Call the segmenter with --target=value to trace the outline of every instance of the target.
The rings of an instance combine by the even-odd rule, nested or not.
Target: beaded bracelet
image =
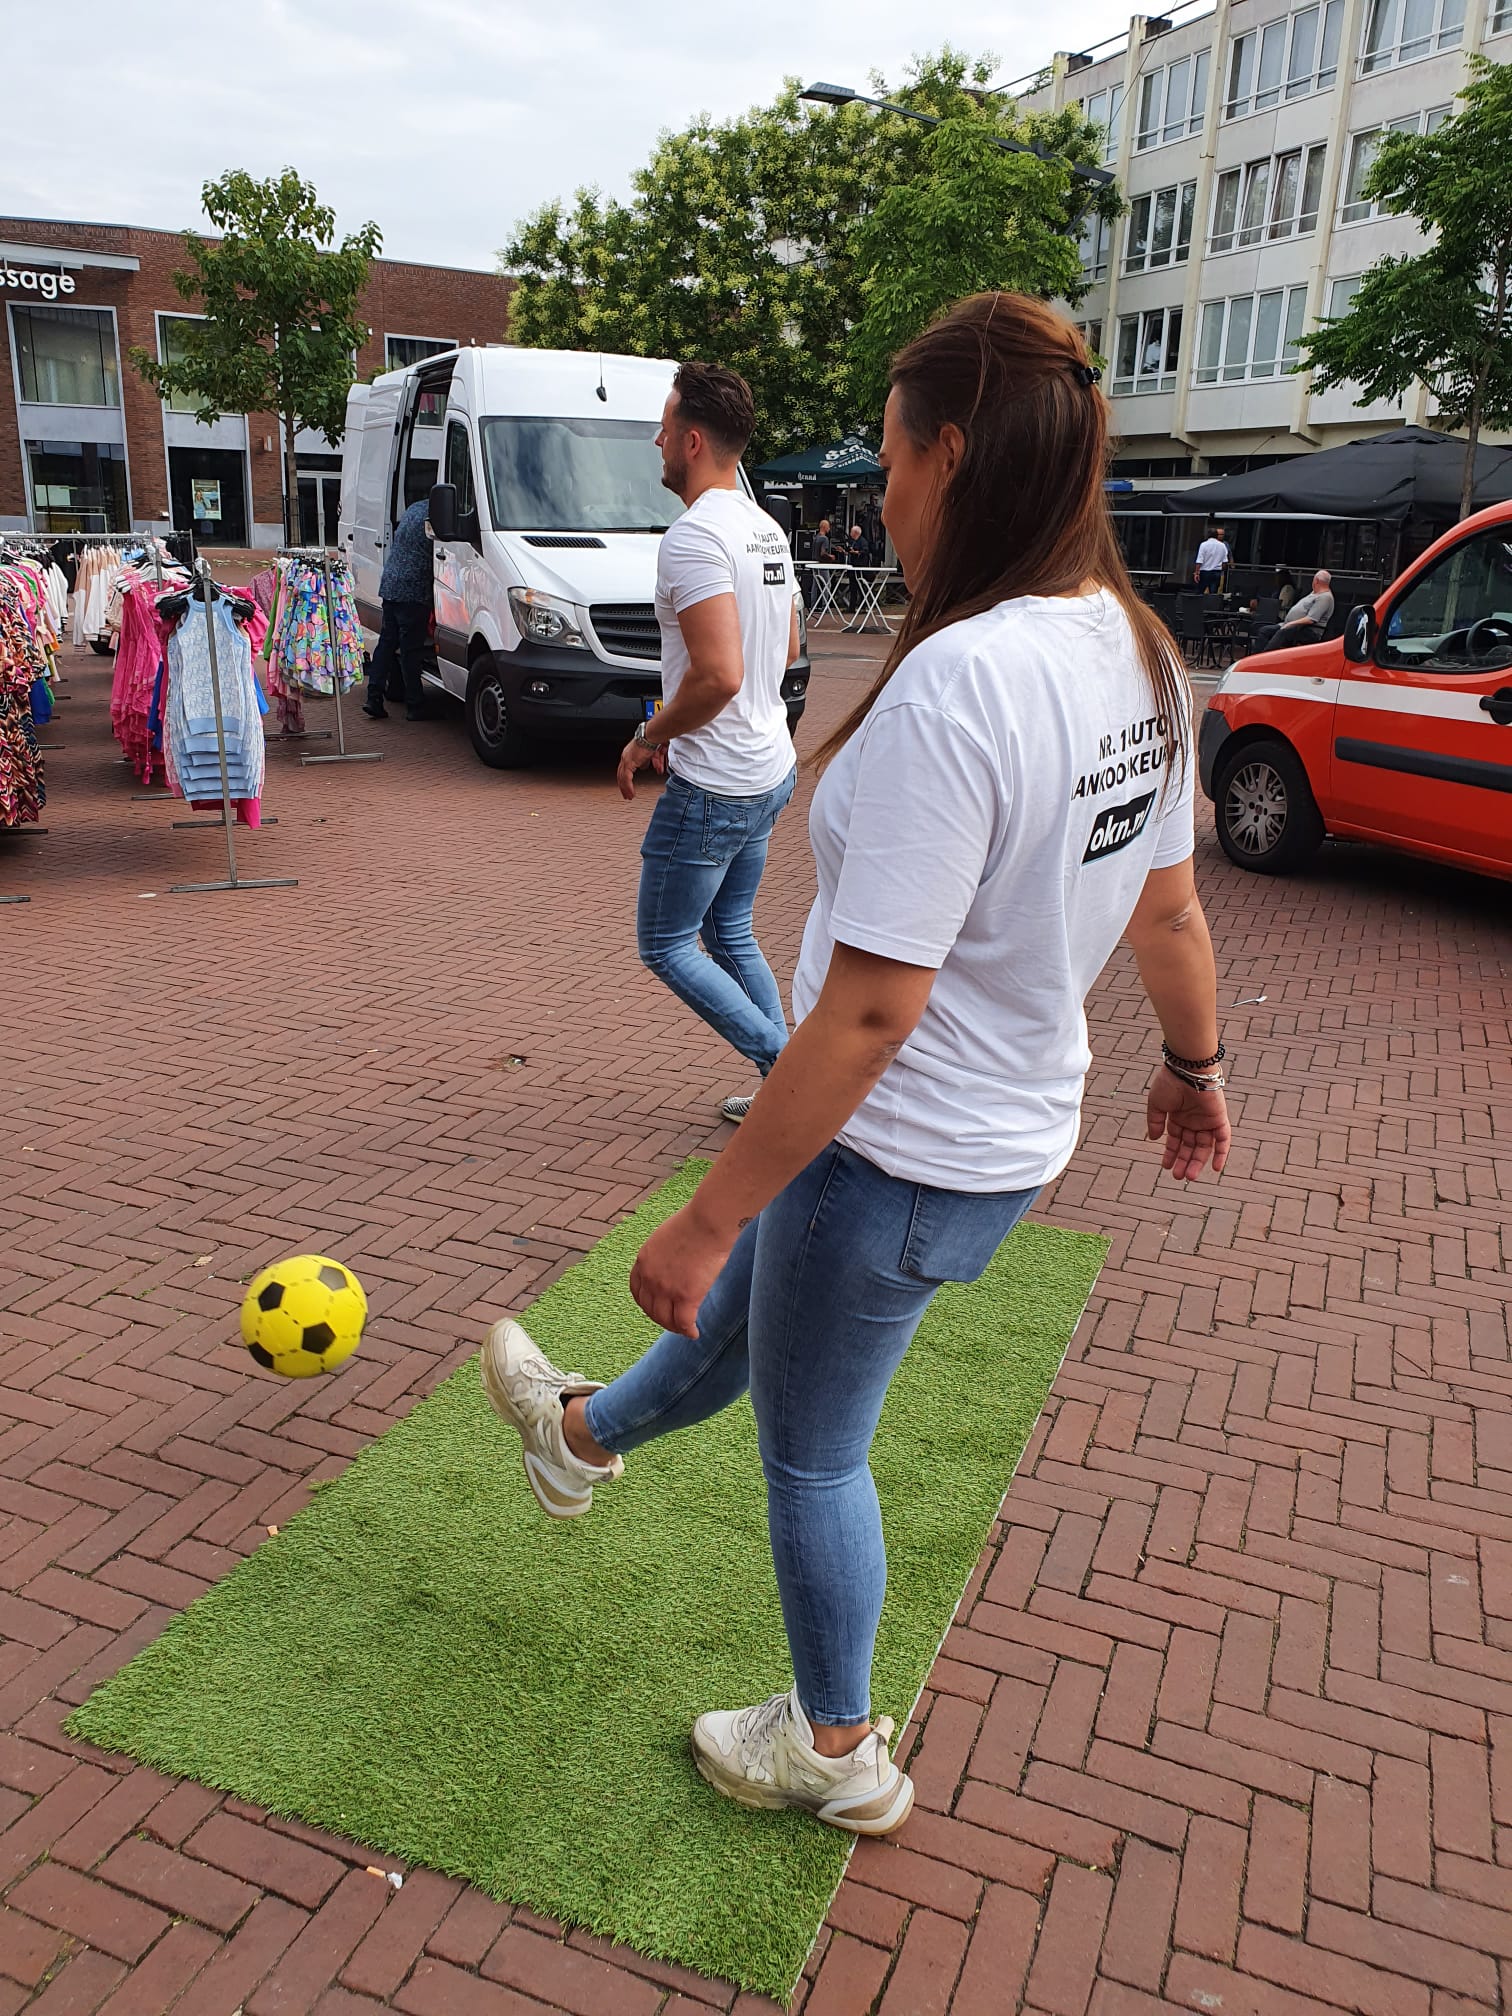
[[[1205,1060],[1193,1060],[1176,1055],[1167,1042],[1162,1042],[1162,1054],[1167,1065],[1179,1071],[1192,1072],[1208,1071],[1221,1064],[1226,1056],[1226,1047],[1220,1039],[1216,1052]]]

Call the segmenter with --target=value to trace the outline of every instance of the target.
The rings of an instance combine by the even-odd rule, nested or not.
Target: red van
[[[1199,725],[1199,778],[1215,809],[1218,838],[1231,861],[1261,873],[1284,873],[1304,865],[1327,835],[1372,841],[1483,873],[1512,878],[1512,504],[1500,504],[1464,520],[1420,557],[1375,603],[1352,610],[1341,639],[1254,655],[1230,665],[1210,698]]]

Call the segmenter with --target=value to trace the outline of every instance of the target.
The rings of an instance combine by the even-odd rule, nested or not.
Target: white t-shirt
[[[668,704],[674,699],[691,662],[677,617],[698,603],[724,593],[736,595],[745,671],[741,689],[711,723],[669,744],[669,766],[679,778],[705,791],[724,796],[757,796],[774,790],[794,767],[795,759],[781,688],[787,665],[796,581],[786,540],[776,522],[740,490],[706,490],[661,539],[654,604],[661,633],[663,695]]]
[[[1200,571],[1212,572],[1220,571],[1230,563],[1230,552],[1225,542],[1210,536],[1200,544],[1196,556],[1196,568]]]
[[[1089,1052],[1083,1001],[1125,930],[1150,870],[1181,863],[1193,853],[1193,769],[1189,715],[1176,724],[1185,767],[1168,773],[1160,724],[1125,614],[1109,592],[1081,598],[1017,598],[941,631],[911,651],[816,789],[809,822],[818,882],[792,989],[796,1019],[813,1011],[836,943],[938,971],[922,1020],[838,1138],[889,1174],[935,1187],[982,1193],[1040,1186],[1064,1169],[1075,1147]]]

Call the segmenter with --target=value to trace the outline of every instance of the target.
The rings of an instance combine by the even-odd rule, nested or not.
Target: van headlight
[[[582,628],[582,612],[576,605],[533,589],[511,588],[508,595],[511,612],[524,640],[532,643],[587,650],[589,646]]]

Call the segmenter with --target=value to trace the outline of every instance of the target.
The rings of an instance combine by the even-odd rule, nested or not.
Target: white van
[[[381,627],[379,583],[393,527],[409,503],[431,500],[437,662],[427,679],[464,703],[474,748],[485,764],[510,768],[528,761],[538,740],[595,735],[624,742],[660,699],[660,639],[653,601],[659,538],[683,507],[661,483],[661,454],[654,444],[675,366],[655,360],[490,345],[450,351],[355,387],[349,396],[342,468],[340,540],[352,564],[359,616],[370,632]],[[809,672],[805,641],[782,686],[791,725],[803,715]]]

